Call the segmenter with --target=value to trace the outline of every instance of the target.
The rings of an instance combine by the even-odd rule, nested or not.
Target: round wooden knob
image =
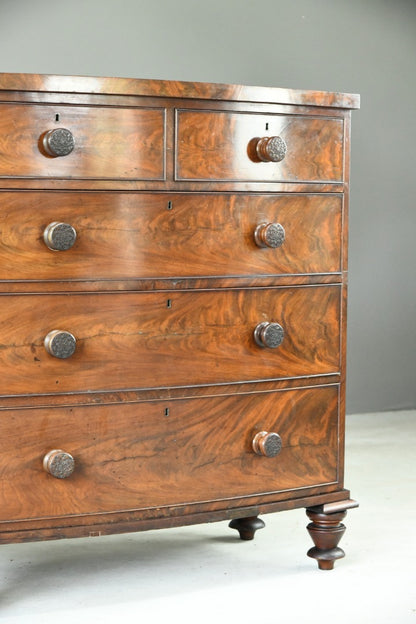
[[[284,159],[287,151],[287,146],[285,141],[279,136],[274,136],[272,137],[263,137],[258,140],[256,146],[256,154],[260,161],[267,162],[279,162]]]
[[[282,245],[285,239],[285,231],[283,227],[280,223],[265,223],[257,226],[254,235],[255,243],[260,247],[278,248]]]
[[[69,454],[60,449],[55,449],[50,451],[44,456],[43,465],[44,470],[55,478],[62,479],[68,478],[73,473],[75,466],[74,458]]]
[[[65,359],[71,357],[75,351],[76,347],[76,339],[70,332],[59,330],[53,330],[48,333],[44,340],[44,345],[47,352],[54,357],[61,359]]]
[[[72,152],[75,146],[75,141],[71,132],[63,127],[47,131],[43,138],[43,146],[47,154],[51,156],[58,157],[66,156]]]
[[[76,240],[77,234],[75,229],[70,224],[58,222],[52,222],[45,228],[43,236],[45,243],[49,249],[56,251],[64,251],[72,248]]]
[[[273,457],[277,456],[280,452],[282,448],[282,441],[280,436],[277,433],[262,431],[256,434],[252,442],[252,446],[255,453],[267,457]]]
[[[284,338],[284,331],[281,325],[277,323],[271,322],[263,322],[256,326],[254,333],[254,338],[256,342],[260,347],[275,348],[279,347],[282,343]]]

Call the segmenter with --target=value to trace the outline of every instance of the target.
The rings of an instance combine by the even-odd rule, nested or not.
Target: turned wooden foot
[[[334,513],[324,513],[316,511],[312,509],[307,509],[306,512],[312,522],[306,527],[316,547],[311,548],[306,554],[310,557],[315,558],[318,562],[319,569],[325,570],[329,570],[333,569],[335,561],[345,556],[344,551],[337,546],[344,533],[346,528],[341,522],[345,517],[347,512],[345,510]]]
[[[240,535],[240,539],[245,540],[252,540],[254,537],[256,531],[265,527],[265,523],[261,519],[256,516],[252,517],[242,518],[232,520],[229,524],[229,527],[238,530]]]

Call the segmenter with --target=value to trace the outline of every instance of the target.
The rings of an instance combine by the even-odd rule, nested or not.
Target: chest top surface
[[[322,91],[289,89],[273,87],[265,87],[212,83],[126,78],[78,76],[66,76],[42,74],[32,74],[0,73],[0,90],[16,91],[55,92],[125,95],[211,100],[222,100],[301,105],[319,106],[345,108],[359,108],[360,96],[356,94]]]

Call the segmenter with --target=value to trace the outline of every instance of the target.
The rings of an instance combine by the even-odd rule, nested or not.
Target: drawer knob
[[[287,150],[286,142],[279,136],[274,136],[270,137],[263,137],[258,140],[256,146],[256,154],[260,161],[267,162],[280,162],[285,158]]]
[[[45,150],[50,156],[59,157],[65,156],[71,153],[75,146],[75,141],[71,132],[63,127],[47,131],[43,138],[43,146]]]
[[[254,338],[258,346],[263,347],[271,348],[275,348],[279,347],[282,343],[284,338],[284,331],[281,325],[277,323],[271,322],[264,322],[257,325],[254,331]]]
[[[282,245],[285,239],[285,231],[283,227],[280,223],[264,223],[259,225],[258,225],[254,233],[255,244],[260,247],[278,248]]]
[[[74,458],[69,454],[60,449],[55,449],[50,451],[44,456],[43,465],[44,470],[52,476],[59,479],[64,479],[69,477],[73,473],[75,466]]]
[[[262,431],[256,434],[252,442],[252,446],[255,453],[267,457],[273,457],[277,456],[280,452],[282,448],[282,441],[280,436],[276,433],[264,431]]]
[[[72,248],[76,240],[77,234],[75,229],[70,224],[59,222],[52,222],[45,228],[43,236],[45,243],[49,249],[56,251],[64,251]]]
[[[65,359],[71,357],[75,351],[76,347],[76,339],[70,332],[59,330],[53,330],[48,333],[44,340],[44,345],[47,352],[54,357],[61,359]]]

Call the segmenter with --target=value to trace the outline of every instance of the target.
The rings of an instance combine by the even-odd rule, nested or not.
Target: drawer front
[[[268,115],[228,112],[192,111],[179,110],[177,115],[176,162],[176,180],[202,180],[264,182],[340,182],[343,178],[343,120],[333,118],[329,119],[292,115]],[[260,160],[257,155],[258,138],[278,136],[285,142],[287,150],[283,159],[279,162],[265,162]]]
[[[0,364],[2,372],[0,390],[3,395],[198,385],[337,373],[340,365],[340,286],[327,286],[194,292],[138,293],[67,295],[17,295],[0,297]],[[274,347],[261,331],[257,336],[266,341],[266,346],[259,346],[254,339],[254,330],[263,327],[263,323],[275,324],[270,332],[279,335],[278,324],[284,331],[282,345]],[[56,330],[64,332],[62,350],[55,357],[46,351],[43,340]],[[69,357],[66,342],[72,334],[76,340],[75,352]]]
[[[234,276],[286,274],[327,273],[341,271],[341,252],[342,197],[338,196],[310,195],[247,195],[185,195],[105,193],[2,192],[0,196],[1,231],[0,238],[0,279],[41,280],[79,279],[83,280],[163,277]],[[73,227],[77,235],[73,246],[59,251],[49,249],[43,235],[51,223],[63,223]],[[255,242],[255,231],[265,231],[271,225],[276,228],[278,223],[284,230],[278,247],[273,247],[273,240]]]
[[[165,109],[113,108],[78,106],[7,105],[3,103],[0,107],[0,176],[11,177],[36,177],[85,179],[92,178],[159,180],[164,178],[165,143]],[[72,134],[75,146],[69,154],[55,157],[46,152],[43,143],[46,133],[63,127]]]
[[[1,520],[43,517],[134,509],[235,498],[331,484],[337,481],[338,443],[338,386],[318,388],[282,391],[259,394],[122,405],[6,411],[0,413],[2,432],[0,439],[0,474],[2,493]],[[60,449],[74,458],[76,468],[68,478],[56,478],[43,469],[43,457],[54,449]],[[275,458],[254,454],[252,443],[254,436],[261,431],[280,434],[282,451]]]

